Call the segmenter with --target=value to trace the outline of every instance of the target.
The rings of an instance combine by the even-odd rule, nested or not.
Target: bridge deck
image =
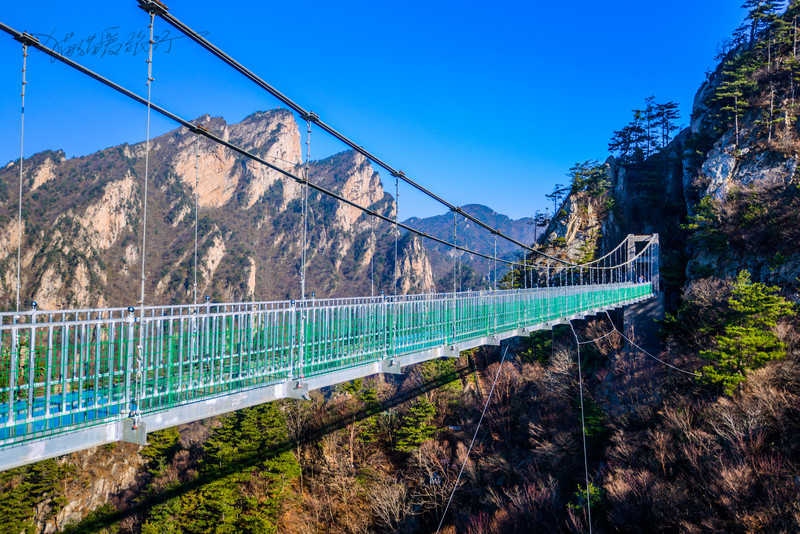
[[[561,320],[583,316],[598,310],[629,304],[653,296],[650,282],[485,292],[277,302],[147,307],[143,318],[124,309],[80,310],[3,315],[0,335],[0,470],[119,439],[144,440],[144,429],[152,431],[280,398],[297,397],[315,389],[380,372],[399,372],[402,366],[442,356],[457,356],[459,351],[550,326]],[[142,413],[139,431],[132,430],[131,410],[137,407]]]

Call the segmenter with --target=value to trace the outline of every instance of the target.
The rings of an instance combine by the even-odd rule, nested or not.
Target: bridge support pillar
[[[455,345],[451,345],[453,346],[448,346],[443,348],[442,352],[442,356],[450,358],[456,358],[460,357],[461,350]]]
[[[126,418],[121,421],[122,432],[121,435],[121,441],[140,445],[144,446],[147,445],[147,436],[146,423],[143,421],[136,421],[132,418]]]
[[[400,363],[396,359],[392,358],[392,359],[383,360],[381,363],[381,368],[383,373],[388,374],[402,374],[402,369]]]
[[[308,400],[309,387],[308,383],[297,381],[291,381],[287,386],[287,397],[291,398],[298,399]]]
[[[621,312],[625,336],[632,340],[646,350],[654,354],[658,354],[662,348],[658,334],[660,327],[656,321],[664,318],[664,292],[656,292],[654,298],[626,306]],[[631,352],[636,349],[626,342],[626,350]]]

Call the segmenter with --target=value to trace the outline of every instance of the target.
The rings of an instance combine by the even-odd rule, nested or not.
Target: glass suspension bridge
[[[49,311],[8,312],[0,315],[0,468],[7,468],[118,440],[145,443],[146,433],[282,398],[301,398],[312,390],[379,373],[399,373],[404,366],[440,357],[457,357],[460,351],[484,345],[499,345],[499,341],[651,298],[658,287],[658,236],[630,236],[616,252],[598,263],[553,269],[538,278],[550,286],[521,289],[334,299],[189,305]],[[615,256],[634,247],[637,238],[644,247],[628,261],[606,267]]]
[[[117,440],[145,444],[147,433],[282,398],[305,398],[309,391],[379,373],[400,373],[405,366],[441,357],[457,357],[461,351],[484,345],[498,345],[503,340],[651,298],[659,288],[659,235],[629,236],[612,251],[591,263],[576,264],[545,254],[506,235],[436,195],[361,147],[288,98],[168,13],[166,6],[155,0],[137,0],[150,17],[150,50],[146,99],[101,76],[0,22],[0,29],[23,44],[22,122],[24,126],[25,68],[28,47],[32,47],[146,106],[148,110],[148,148],[151,109],[195,133],[272,169],[303,185],[303,252],[306,247],[307,192],[311,188],[395,226],[395,256],[400,229],[451,247],[455,254],[465,252],[495,261],[494,291],[454,291],[448,293],[326,299],[305,299],[305,253],[301,273],[303,298],[295,301],[211,303],[165,306],[145,305],[144,261],[141,296],[138,307],[58,310],[20,310],[23,157],[20,166],[16,311],[0,313],[0,471]],[[470,250],[453,242],[426,234],[399,222],[396,208],[392,219],[309,181],[307,171],[300,177],[150,102],[154,18],[163,19],[295,111],[311,127],[312,122],[395,177],[437,201],[454,213],[489,231],[495,238],[495,256]],[[530,252],[523,263],[497,259],[496,243],[499,236]],[[497,290],[496,262],[504,263],[520,274],[515,289]],[[145,158],[142,250],[146,245],[148,149]]]

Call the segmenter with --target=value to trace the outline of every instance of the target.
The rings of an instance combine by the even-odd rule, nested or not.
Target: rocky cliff
[[[730,53],[697,92],[690,124],[667,145],[646,159],[634,162],[610,156],[603,165],[608,175],[607,198],[589,201],[583,192],[568,195],[546,233],[544,244],[552,253],[563,254],[574,261],[590,259],[594,243],[598,252],[614,246],[628,233],[660,233],[663,252],[662,272],[667,287],[678,291],[686,282],[713,275],[729,278],[745,268],[759,281],[791,287],[800,285],[800,229],[795,222],[800,214],[800,181],[797,170],[800,134],[793,104],[793,85],[788,75],[775,67],[763,66],[751,74],[753,87],[738,117],[732,117],[720,95],[730,74],[726,65],[745,54],[755,54],[756,50],[743,47]]]
[[[198,207],[198,296],[209,295],[215,300],[260,300],[298,297],[302,246],[301,185],[266,167],[181,128],[151,140],[145,273],[147,304],[191,302],[193,297],[195,194]],[[42,309],[136,304],[139,300],[145,143],[112,147],[88,156],[67,159],[60,150],[38,153],[25,161],[23,195],[22,292],[23,308],[35,299]],[[355,209],[313,192],[309,193],[308,289],[319,297],[370,293],[373,256],[382,262],[375,266],[377,288],[393,288],[394,257],[378,247],[388,246],[392,228],[374,222]],[[235,125],[218,118],[203,116],[196,122],[216,134],[255,153],[278,166],[300,175],[302,162],[300,135],[292,113],[282,109],[255,113]],[[309,179],[390,217],[395,211],[394,199],[384,192],[379,175],[363,157],[350,151],[309,163]],[[8,308],[14,305],[16,277],[18,161],[11,161],[0,172],[0,282],[0,307]],[[400,250],[401,288],[430,290],[433,284],[425,252],[414,239]]]

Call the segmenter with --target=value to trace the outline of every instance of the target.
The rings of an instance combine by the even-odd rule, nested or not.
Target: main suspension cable
[[[100,75],[36,41],[28,34],[23,34],[0,22],[0,29],[16,38],[28,38],[32,40],[29,44],[53,58],[98,81],[120,93],[144,105],[148,105],[150,109],[198,134],[202,135],[215,142],[263,165],[299,183],[303,183],[303,179],[284,169],[273,164],[241,147],[234,144],[186,120]],[[419,236],[463,252],[495,262],[495,272],[497,262],[512,266],[513,262],[467,248],[463,246],[457,246],[445,240],[416,229],[403,223],[397,222],[397,227]],[[309,182],[308,186],[313,189],[379,219],[391,224],[395,224],[395,220],[380,213],[365,207],[319,185]],[[474,219],[459,208],[458,212],[470,220]],[[550,258],[561,264],[568,263],[557,258]],[[495,243],[498,236],[503,235],[495,231]]]
[[[207,50],[254,83],[272,95],[301,116],[308,113],[305,109],[258,76],[250,70],[169,13],[158,0],[138,0],[140,5],[146,9],[152,9],[169,24]],[[451,211],[456,211],[482,228],[522,248],[565,265],[578,265],[571,262],[554,257],[533,248],[503,233],[434,193],[408,177],[348,138],[318,118],[314,122],[322,129],[351,148],[387,171],[393,175],[398,174],[403,181],[446,207]]]

